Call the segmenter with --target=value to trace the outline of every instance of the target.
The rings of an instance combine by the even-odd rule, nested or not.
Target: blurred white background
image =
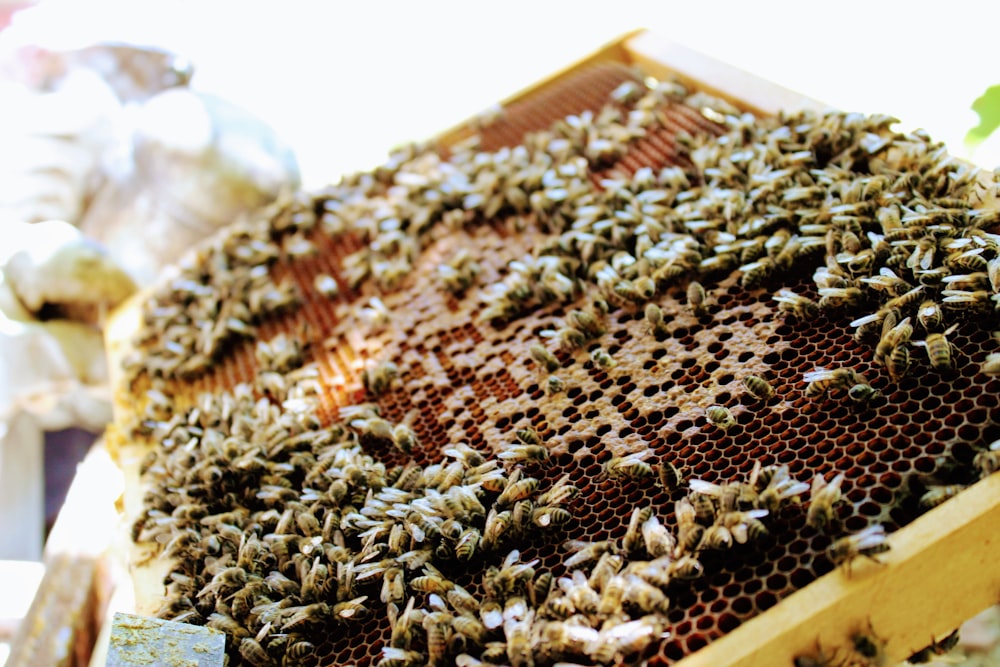
[[[991,168],[1000,164],[999,140],[990,142],[971,155],[962,145],[964,134],[978,122],[969,105],[1000,77],[994,47],[1000,9],[997,3],[962,1],[930,3],[860,1],[822,2],[655,2],[632,0],[599,3],[513,0],[500,3],[442,2],[154,2],[45,0],[15,18],[7,39],[41,42],[48,46],[80,46],[103,38],[158,45],[189,57],[195,68],[193,87],[216,93],[250,110],[272,124],[298,154],[305,187],[319,187],[343,173],[375,165],[396,144],[433,135],[633,29],[645,28],[801,93],[846,110],[889,113],[903,120],[903,129],[923,127],[957,154]]]

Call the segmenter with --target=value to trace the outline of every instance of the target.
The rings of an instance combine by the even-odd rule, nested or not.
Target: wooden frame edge
[[[1000,474],[995,474],[960,492],[956,497],[931,510],[889,536],[890,551],[879,556],[882,565],[860,558],[849,577],[842,567],[820,578],[678,663],[677,667],[721,666],[734,667],[772,667],[792,664],[796,655],[816,655],[819,645],[828,657],[838,648],[842,656],[849,654],[852,633],[869,633],[869,627],[884,644],[885,664],[895,664],[1000,600],[1000,568],[995,564],[1000,542]]]

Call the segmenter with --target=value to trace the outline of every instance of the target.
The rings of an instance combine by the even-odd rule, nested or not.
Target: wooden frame
[[[694,667],[702,665],[738,667],[791,665],[796,655],[815,655],[819,646],[828,656],[839,648],[844,655],[852,634],[872,629],[884,642],[885,665],[902,660],[1000,599],[1000,568],[995,565],[1000,517],[1000,475],[993,474],[890,536],[891,551],[881,557],[882,563],[856,562],[852,577],[840,569],[827,574],[679,663],[677,667]],[[644,31],[635,31],[607,44],[569,67],[504,100],[504,104],[524,100],[593,63],[616,62],[631,65],[652,76],[663,78],[672,75],[692,87],[721,96],[740,108],[758,114],[809,109],[820,111],[828,106]],[[109,354],[117,383],[116,360],[120,360],[138,323],[139,299],[133,299],[115,315],[107,332]],[[471,131],[464,125],[444,131],[438,138],[446,145],[465,139]],[[136,452],[124,448],[120,461],[133,481],[137,479]],[[147,571],[143,581],[136,581],[138,600],[151,596],[156,577]],[[139,497],[136,484],[125,490],[127,514]],[[120,395],[116,408],[119,418],[126,416]]]

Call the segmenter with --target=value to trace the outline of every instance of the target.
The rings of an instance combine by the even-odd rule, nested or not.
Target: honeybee
[[[654,514],[645,519],[641,525],[641,533],[646,551],[650,557],[655,558],[666,556],[672,552],[676,545],[676,540],[671,532],[660,521]]]
[[[750,540],[757,540],[768,533],[767,528],[760,519],[769,514],[767,509],[752,509],[744,511],[731,511],[721,514],[718,521],[730,531],[734,540],[740,544],[745,544]]]
[[[857,533],[840,538],[834,541],[828,549],[828,556],[835,565],[846,565],[849,573],[851,562],[858,557],[865,557],[880,563],[876,556],[889,550],[890,546],[886,539],[884,528],[881,524],[875,524]]]
[[[391,646],[382,646],[382,657],[377,664],[377,667],[416,667],[425,663],[425,657],[423,653],[413,650]]]
[[[810,505],[807,512],[807,524],[819,531],[825,531],[835,517],[834,505],[841,499],[841,487],[845,477],[843,473],[839,473],[827,483],[822,475],[817,474],[812,480]]]
[[[859,383],[851,386],[848,390],[848,396],[855,404],[864,405],[876,397],[880,396],[880,392],[867,383]]]
[[[561,393],[565,388],[565,382],[559,377],[554,375],[550,375],[547,380],[547,392],[550,394],[554,394]]]
[[[787,466],[782,466],[773,475],[767,485],[758,495],[758,504],[760,508],[766,509],[773,513],[777,512],[783,502],[787,500],[793,500],[810,489],[809,484],[797,481],[789,476]]]
[[[299,663],[304,661],[315,653],[315,646],[310,642],[303,640],[299,640],[290,645],[285,651],[285,662]]]
[[[362,373],[362,381],[365,388],[372,396],[380,396],[388,390],[393,382],[399,375],[399,370],[397,365],[389,360],[385,362],[366,369]]]
[[[684,479],[682,471],[672,463],[661,459],[656,466],[660,483],[663,488],[668,492],[672,492],[679,488],[683,485]]]
[[[738,423],[730,411],[726,407],[719,405],[711,405],[706,410],[706,416],[709,422],[713,425],[725,432]]]
[[[796,317],[803,320],[807,320],[816,316],[819,311],[818,305],[809,298],[799,295],[788,289],[782,289],[772,298],[779,303],[779,310],[782,312],[791,313]]]
[[[687,580],[698,578],[704,574],[704,567],[693,555],[685,554],[669,565],[669,573],[671,577]]]
[[[537,490],[539,483],[538,478],[527,477],[521,480],[518,468],[510,477],[507,485],[496,500],[496,506],[501,508],[509,506],[520,500],[527,498]]]
[[[592,359],[596,365],[602,368],[614,368],[618,363],[613,359],[611,355],[601,348],[595,348],[591,354]]]
[[[919,307],[916,315],[917,321],[927,332],[934,332],[941,328],[943,321],[943,313],[938,303],[933,300],[925,300]]]
[[[818,305],[820,309],[828,309],[846,307],[854,307],[860,304],[863,298],[863,292],[857,287],[850,286],[848,287],[834,287],[820,288],[818,291],[821,297]]]
[[[568,569],[571,569],[588,562],[599,559],[604,553],[609,552],[613,553],[617,551],[617,546],[613,541],[607,540],[595,542],[589,542],[581,540],[569,540],[563,544],[563,548],[574,553],[563,562]]]
[[[558,506],[564,504],[569,501],[577,495],[579,491],[577,487],[569,483],[571,476],[567,473],[562,476],[555,484],[537,497],[537,501],[540,506]]]
[[[977,453],[973,460],[973,464],[978,471],[981,478],[985,478],[1000,469],[1000,440],[996,440],[988,446],[986,450]]]
[[[563,508],[543,506],[534,508],[531,514],[531,520],[534,525],[543,528],[564,524],[568,522],[572,519],[572,514]]]
[[[515,430],[515,435],[519,441],[526,445],[539,445],[542,443],[542,439],[535,429],[531,427]]]
[[[774,395],[774,390],[766,380],[756,375],[751,374],[744,377],[742,381],[748,392],[755,398],[761,401],[766,401]]]
[[[696,521],[697,515],[694,506],[688,498],[682,498],[675,502],[675,513],[678,529],[678,540],[677,551],[684,552],[691,552],[695,550],[700,542],[705,528]]]
[[[807,397],[816,398],[831,390],[846,389],[856,384],[864,383],[864,378],[853,370],[848,368],[826,369],[822,367],[818,367],[813,371],[805,373],[803,378],[807,385],[804,393]]]
[[[855,651],[864,658],[866,659],[865,665],[881,666],[885,663],[884,647],[886,642],[875,634],[869,619],[868,633],[860,632],[853,633],[851,638]]]
[[[886,362],[886,367],[892,380],[897,382],[907,375],[910,367],[910,359],[909,350],[906,345],[900,345],[893,349]]]
[[[641,552],[645,546],[642,533],[642,527],[645,522],[653,516],[653,510],[651,506],[636,507],[632,513],[630,519],[622,544],[625,553],[631,555]]]
[[[520,444],[506,446],[501,453],[496,456],[501,460],[515,462],[536,462],[545,460],[549,454],[548,449],[542,445]]]
[[[920,497],[919,502],[920,507],[924,509],[930,509],[939,505],[955,496],[965,488],[964,485],[956,484],[950,485],[929,485],[926,492]]]
[[[647,582],[637,575],[629,573],[615,578],[622,578],[624,586],[622,600],[631,604],[646,613],[658,613],[667,614],[669,601],[666,595],[657,587]]]
[[[255,667],[272,667],[276,664],[261,644],[259,640],[252,637],[243,637],[240,642],[239,648],[239,652],[242,658]]]
[[[656,303],[648,303],[645,308],[645,318],[650,327],[651,332],[656,336],[661,336],[667,333],[667,328],[665,323],[662,309]]]
[[[1000,353],[992,353],[987,355],[982,364],[981,370],[984,374],[992,377],[996,376],[1000,376]]]
[[[530,347],[530,354],[533,360],[548,372],[551,373],[559,369],[561,365],[558,359],[555,355],[542,345],[535,344]]]
[[[959,629],[955,629],[940,641],[933,639],[929,645],[911,654],[906,660],[909,664],[920,664],[928,662],[936,655],[944,655],[953,650],[960,640]]]
[[[740,266],[739,269],[742,273],[741,284],[745,289],[752,289],[760,286],[773,273],[776,264],[774,259],[770,257],[764,257],[756,261]]]
[[[954,344],[950,342],[947,338],[959,325],[955,324],[950,327],[942,333],[932,333],[928,335],[925,341],[915,341],[914,345],[922,346],[926,347],[929,361],[933,368],[940,371],[947,370],[953,367],[953,359],[956,349]]]
[[[718,523],[714,523],[706,528],[697,550],[722,550],[730,548],[733,543],[733,537],[731,532],[724,524]]]
[[[645,461],[653,452],[651,448],[619,457],[613,457],[604,464],[604,472],[612,478],[639,480],[647,478],[653,475],[653,467]]]
[[[708,311],[706,302],[707,298],[706,292],[703,286],[698,281],[691,281],[687,289],[687,294],[688,304],[696,318],[706,315]]]

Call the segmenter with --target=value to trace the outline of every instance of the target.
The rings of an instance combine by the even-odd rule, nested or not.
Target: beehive
[[[213,624],[231,634],[231,662],[279,664],[289,650],[305,664],[440,664],[488,659],[504,664],[645,660],[673,665],[835,569],[827,550],[833,540],[877,523],[893,533],[925,511],[919,500],[934,487],[963,487],[978,479],[977,454],[1000,435],[995,413],[998,380],[982,368],[995,346],[991,272],[962,283],[928,281],[917,295],[943,301],[945,288],[978,296],[943,302],[954,365],[938,372],[914,345],[911,371],[895,381],[873,355],[879,337],[860,338],[851,323],[899,295],[870,280],[890,258],[850,267],[857,298],[816,281],[813,272],[845,249],[842,238],[807,243],[784,267],[758,281],[746,277],[757,257],[724,246],[780,237],[782,244],[757,250],[775,260],[792,238],[817,237],[803,225],[833,223],[829,209],[865,201],[864,185],[886,164],[881,136],[934,157],[930,138],[892,134],[886,120],[833,114],[824,139],[785,123],[804,145],[780,148],[771,169],[840,166],[833,186],[814,178],[811,206],[786,195],[788,182],[756,204],[735,151],[767,123],[761,103],[742,101],[757,119],[700,92],[724,93],[710,84],[646,82],[646,74],[664,75],[641,58],[623,59],[619,44],[505,106],[502,114],[447,133],[440,144],[402,151],[381,168],[282,204],[267,219],[244,224],[192,255],[140,310],[147,332],[126,364],[117,425],[130,441],[154,440],[154,455],[145,456],[134,536],[154,553],[165,547],[170,599],[160,615]],[[625,551],[623,563],[653,560],[653,547],[624,548],[632,513],[645,506],[676,536],[676,503],[689,495],[688,487],[666,488],[655,474],[669,463],[694,480],[720,485],[751,480],[755,466],[783,466],[798,483],[845,476],[834,522],[826,532],[806,526],[810,495],[802,492],[761,517],[767,534],[728,548],[691,550],[703,570],[659,586],[670,602],[630,599],[612,613],[589,612],[590,642],[552,639],[566,617],[524,581],[500,595],[488,568],[503,566],[534,582],[548,572],[568,589],[572,568],[591,575],[598,558],[568,568],[574,539]],[[921,225],[935,228],[896,245],[909,253],[891,265],[916,290],[921,272],[944,266],[943,249],[924,266],[910,259],[923,238],[986,238],[977,255],[988,263],[997,255],[991,182],[978,186],[966,167],[935,156],[921,177],[887,184],[860,218],[855,255],[887,233],[875,212],[905,191],[905,215],[928,214],[915,205],[963,210]],[[448,484],[410,475],[462,460],[461,450],[500,461],[506,475],[538,480],[524,495],[533,508],[502,497],[502,480],[473,487],[482,511],[462,510],[461,533],[490,534],[491,510],[525,513],[525,526],[488,539],[466,560],[440,503],[427,519],[379,505],[380,486],[408,486],[405,502],[438,503]],[[434,614],[461,615],[448,591],[424,580],[423,559],[478,600],[524,597],[532,612],[518,610],[479,639],[440,626]],[[415,627],[410,643],[392,635],[382,588],[386,573],[397,566],[408,583],[398,611],[412,598],[431,629]],[[803,377],[819,368],[850,368],[878,394],[869,401],[853,401],[844,386],[813,398]],[[258,427],[227,441],[229,419],[213,425],[205,416],[235,391],[231,409],[259,415]],[[628,140],[597,117],[608,103],[624,121],[651,89],[649,116]],[[592,634],[615,612],[620,622],[656,616],[655,626],[636,625],[636,644],[615,646],[615,634]],[[304,583],[319,563],[334,579],[338,561],[360,579],[351,587]],[[579,493],[551,505],[572,516],[540,511],[542,496],[563,479]],[[824,308],[786,313],[773,295],[784,287]],[[525,429],[536,432],[548,455],[538,461],[511,458],[527,440]],[[699,253],[679,270],[658,273],[649,296],[640,278],[672,263],[685,248]],[[750,373],[766,379],[775,395],[761,401],[748,394],[742,380]],[[705,417],[710,406],[725,406],[736,422],[724,430]],[[637,244],[675,253],[636,267]],[[704,309],[694,309],[687,287],[696,280],[707,290]],[[645,202],[663,227],[640,230]],[[616,463],[632,455],[637,475],[616,474]],[[304,380],[282,408],[289,373]],[[233,272],[265,266],[233,289]],[[582,311],[601,323],[580,338]],[[513,647],[522,633],[534,651],[530,659]],[[267,431],[285,410],[289,433]],[[602,279],[600,257],[616,271],[617,282]],[[412,427],[412,447],[393,429],[399,423]],[[538,344],[555,355],[551,367],[531,349]],[[394,550],[395,525],[406,531],[406,547]],[[460,143],[477,129],[482,139],[474,151]],[[245,545],[254,534],[263,551],[252,558]],[[251,611],[239,592],[271,606]],[[663,312],[662,325],[650,320],[650,302]],[[240,300],[253,301],[245,315],[231,309]],[[916,322],[917,301],[900,307]],[[315,361],[316,378],[296,369]],[[472,482],[466,469],[448,483]],[[636,100],[619,86],[634,81]],[[740,193],[728,205],[718,193]],[[259,299],[242,298],[260,284]],[[818,221],[806,209],[830,213]]]

